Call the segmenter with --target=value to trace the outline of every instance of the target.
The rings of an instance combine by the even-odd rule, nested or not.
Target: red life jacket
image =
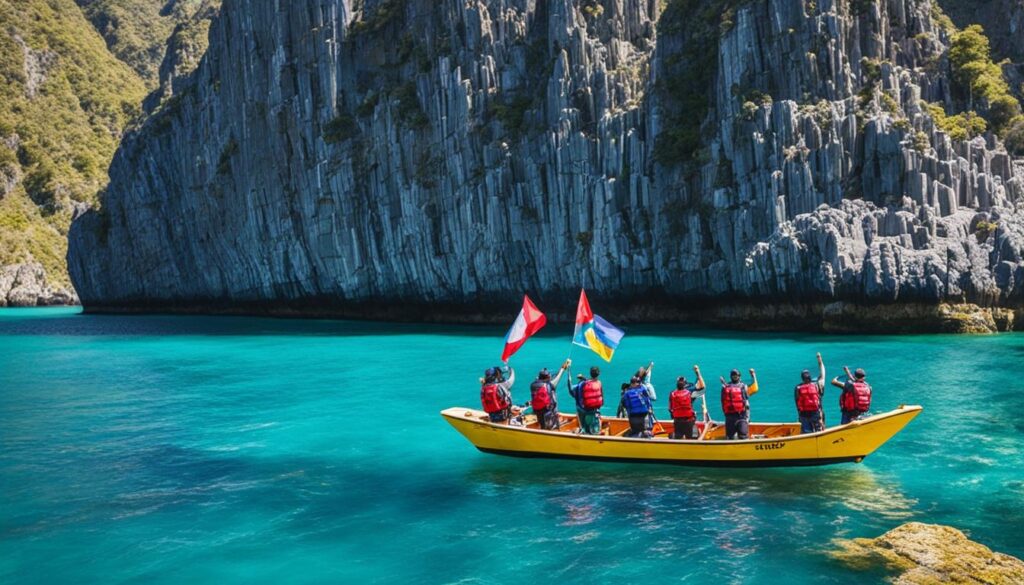
[[[744,387],[742,384],[730,384],[725,385],[722,390],[722,405],[724,414],[743,414],[746,410],[746,405]]]
[[[587,380],[582,387],[580,401],[583,408],[587,410],[592,410],[600,408],[603,404],[603,391],[601,382],[598,380]]]
[[[808,382],[799,385],[796,390],[797,394],[796,399],[798,412],[817,412],[821,406],[819,388],[817,384],[813,382]]]
[[[552,396],[552,388],[549,382],[541,380],[536,380],[531,385],[531,406],[534,411],[540,411],[546,409],[553,403]]]
[[[695,413],[693,408],[691,392],[678,389],[671,392],[669,398],[669,410],[672,418],[695,418]]]
[[[866,412],[870,410],[871,398],[872,391],[869,385],[863,381],[854,381],[852,384],[853,388],[852,391],[844,391],[840,396],[840,406],[842,410],[847,411]]]
[[[483,409],[486,413],[491,414],[505,410],[511,405],[509,398],[500,389],[497,383],[487,383],[482,386],[481,391],[481,401]]]

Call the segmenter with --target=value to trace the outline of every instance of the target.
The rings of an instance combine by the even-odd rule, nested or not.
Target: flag
[[[581,290],[577,313],[573,344],[591,349],[606,361],[610,362],[614,353],[625,333],[591,311],[585,291]]]
[[[501,360],[506,362],[526,341],[546,324],[546,317],[531,301],[528,296],[524,295],[523,307],[505,337],[505,345]]]

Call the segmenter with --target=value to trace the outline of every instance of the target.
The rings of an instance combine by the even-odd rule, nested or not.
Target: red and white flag
[[[528,296],[524,295],[523,307],[505,337],[505,344],[501,359],[506,362],[526,341],[546,324],[546,317],[533,303]]]

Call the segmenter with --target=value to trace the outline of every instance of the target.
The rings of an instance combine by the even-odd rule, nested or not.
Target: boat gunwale
[[[469,407],[451,407],[441,411],[440,414],[447,419],[463,421],[500,430],[533,433],[553,437],[588,440],[601,442],[610,441],[639,442],[644,444],[701,445],[733,446],[737,445],[788,442],[819,438],[873,424],[882,420],[914,412],[921,412],[924,407],[917,405],[902,405],[895,409],[816,432],[775,438],[758,438],[726,440],[672,439],[657,440],[655,444],[651,438],[604,435],[594,435],[537,429],[491,422],[468,417],[449,414],[448,411],[455,410],[483,412]],[[754,423],[760,425],[773,426],[788,426],[800,423]],[[608,417],[620,420],[625,420],[618,417]]]

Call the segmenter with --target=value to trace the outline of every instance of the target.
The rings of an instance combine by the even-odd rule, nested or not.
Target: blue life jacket
[[[623,402],[629,415],[641,415],[650,413],[650,406],[645,388],[640,387],[638,388],[628,388],[623,395]]]

